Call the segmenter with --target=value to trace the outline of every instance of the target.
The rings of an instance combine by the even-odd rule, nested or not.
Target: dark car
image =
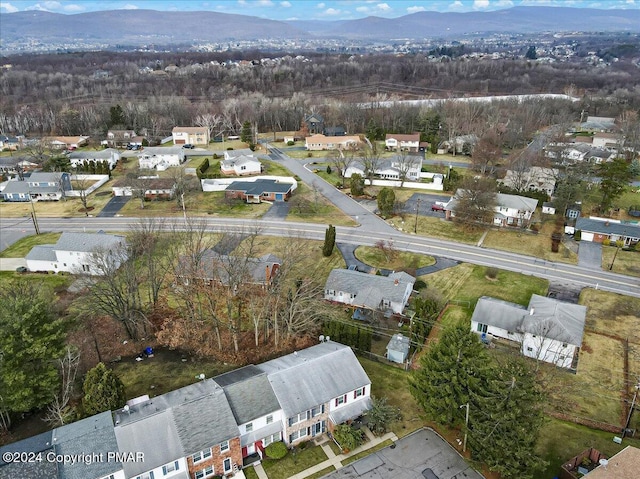
[[[194,147],[194,145],[192,144],[185,144],[184,143],[183,148],[188,149],[193,149]]]
[[[16,272],[20,273],[24,273],[28,272],[28,268],[24,266],[20,266],[16,268]]]

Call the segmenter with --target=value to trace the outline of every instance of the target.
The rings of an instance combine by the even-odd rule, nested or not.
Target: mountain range
[[[172,12],[148,10],[115,10],[66,15],[40,11],[26,11],[0,15],[0,37],[4,50],[8,44],[29,42],[58,44],[76,42],[113,45],[176,44],[267,39],[332,39],[382,41],[401,39],[443,38],[472,34],[501,33],[584,32],[640,32],[640,10],[609,10],[536,6],[532,7],[520,7],[488,12],[443,13],[435,12],[420,12],[395,18],[370,17],[354,20],[320,21],[277,21],[246,15],[232,15],[209,11],[195,12]]]

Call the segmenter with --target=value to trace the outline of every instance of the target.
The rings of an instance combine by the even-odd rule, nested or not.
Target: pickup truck
[[[446,204],[447,203],[440,202],[436,202],[431,206],[431,210],[434,211],[440,211],[444,212],[445,211],[444,207]]]

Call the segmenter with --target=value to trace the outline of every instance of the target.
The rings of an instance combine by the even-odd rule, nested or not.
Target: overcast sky
[[[167,11],[199,11],[203,10],[257,16],[278,20],[327,20],[360,18],[372,15],[391,18],[421,11],[456,12],[475,11],[488,11],[526,5],[564,6],[577,8],[624,9],[640,9],[640,0],[385,0],[328,0],[324,1],[310,0],[105,0],[101,1],[87,0],[56,1],[12,0],[8,1],[0,0],[0,13],[10,13],[19,11],[42,10],[59,13],[70,14],[101,10],[128,9],[149,9]]]

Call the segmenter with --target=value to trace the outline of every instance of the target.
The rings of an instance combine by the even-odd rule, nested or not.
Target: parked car
[[[444,205],[443,205],[436,202],[431,206],[431,210],[434,211],[440,211],[445,212]]]
[[[184,143],[183,148],[188,149],[193,149],[194,147],[194,145],[192,144],[185,144]]]
[[[28,268],[24,266],[20,266],[16,268],[16,272],[20,273],[24,273],[28,272]]]

